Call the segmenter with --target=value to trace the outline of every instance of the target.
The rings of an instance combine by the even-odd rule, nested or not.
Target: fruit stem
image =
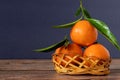
[[[70,43],[68,39],[66,39],[66,41],[64,45],[65,45],[66,48]]]
[[[68,39],[67,40],[67,35],[63,38],[66,40],[64,44],[65,47],[67,47],[70,43]]]
[[[82,17],[86,19],[88,18],[85,16],[85,15],[83,7],[82,0],[80,0],[80,6],[82,13]]]

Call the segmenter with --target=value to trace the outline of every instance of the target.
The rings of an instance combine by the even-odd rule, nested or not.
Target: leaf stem
[[[85,15],[83,7],[82,0],[80,0],[80,6],[82,13],[82,17],[86,19],[88,18],[85,16]]]

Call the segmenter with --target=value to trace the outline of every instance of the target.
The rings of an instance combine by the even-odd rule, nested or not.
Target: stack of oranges
[[[89,21],[85,20],[81,20],[77,22],[72,28],[70,32],[70,36],[72,43],[71,43],[66,46],[67,45],[64,45],[60,47],[55,50],[55,55],[56,53],[58,57],[55,58],[55,59],[59,64],[60,62],[61,61],[59,57],[64,57],[61,55],[67,55],[71,57],[72,58],[77,55],[81,56],[82,57],[88,57],[92,59],[93,60],[97,59],[95,58],[103,60],[109,60],[110,58],[110,54],[107,48],[101,44],[97,42],[98,35],[98,31],[97,30]],[[67,62],[71,61],[69,60],[71,59],[66,58],[62,58]],[[61,65],[64,66],[66,65],[65,62],[61,62]],[[79,59],[76,58],[76,60],[80,61],[79,60]],[[74,62],[70,62],[73,64],[74,64]]]

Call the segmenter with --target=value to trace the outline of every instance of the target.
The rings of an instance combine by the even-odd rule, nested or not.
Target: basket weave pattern
[[[94,61],[93,58],[89,57],[82,57],[78,55],[77,55],[73,57],[71,57],[68,55],[63,54],[61,58],[58,54],[55,53],[52,58],[52,60],[54,64],[55,69],[58,73],[65,74],[75,75],[80,74],[85,74],[100,75],[105,75],[110,73],[109,67],[110,65],[111,60],[101,60],[103,59],[94,58]],[[67,61],[65,60],[66,58],[70,60]],[[60,60],[58,62],[56,59],[56,58]],[[61,64],[63,63],[66,65]]]

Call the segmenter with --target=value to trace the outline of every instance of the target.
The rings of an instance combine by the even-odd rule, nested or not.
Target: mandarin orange
[[[65,56],[68,56],[72,58],[76,56],[77,55],[82,56],[82,49],[78,44],[72,43],[70,44],[69,44],[66,46],[62,46],[58,48],[55,50],[55,54],[57,55],[55,59],[58,63],[61,61],[61,64],[63,66],[67,65],[66,64],[63,60],[62,62],[61,59],[62,59],[66,61],[67,63],[70,59]],[[77,58],[75,59],[79,61],[79,58]],[[73,60],[71,63],[74,64]]]
[[[97,44],[92,44],[92,45],[85,49],[83,56],[83,57],[87,56],[88,57],[95,58],[93,57],[98,58],[104,60],[109,60],[110,58],[110,54],[107,48],[101,44],[99,43],[95,43]]]
[[[89,21],[85,20],[81,20],[77,22],[73,27],[70,32],[70,37],[73,42],[78,44],[82,46],[88,46],[95,42],[96,41],[98,36],[98,32],[96,28],[92,25],[91,25]]]

